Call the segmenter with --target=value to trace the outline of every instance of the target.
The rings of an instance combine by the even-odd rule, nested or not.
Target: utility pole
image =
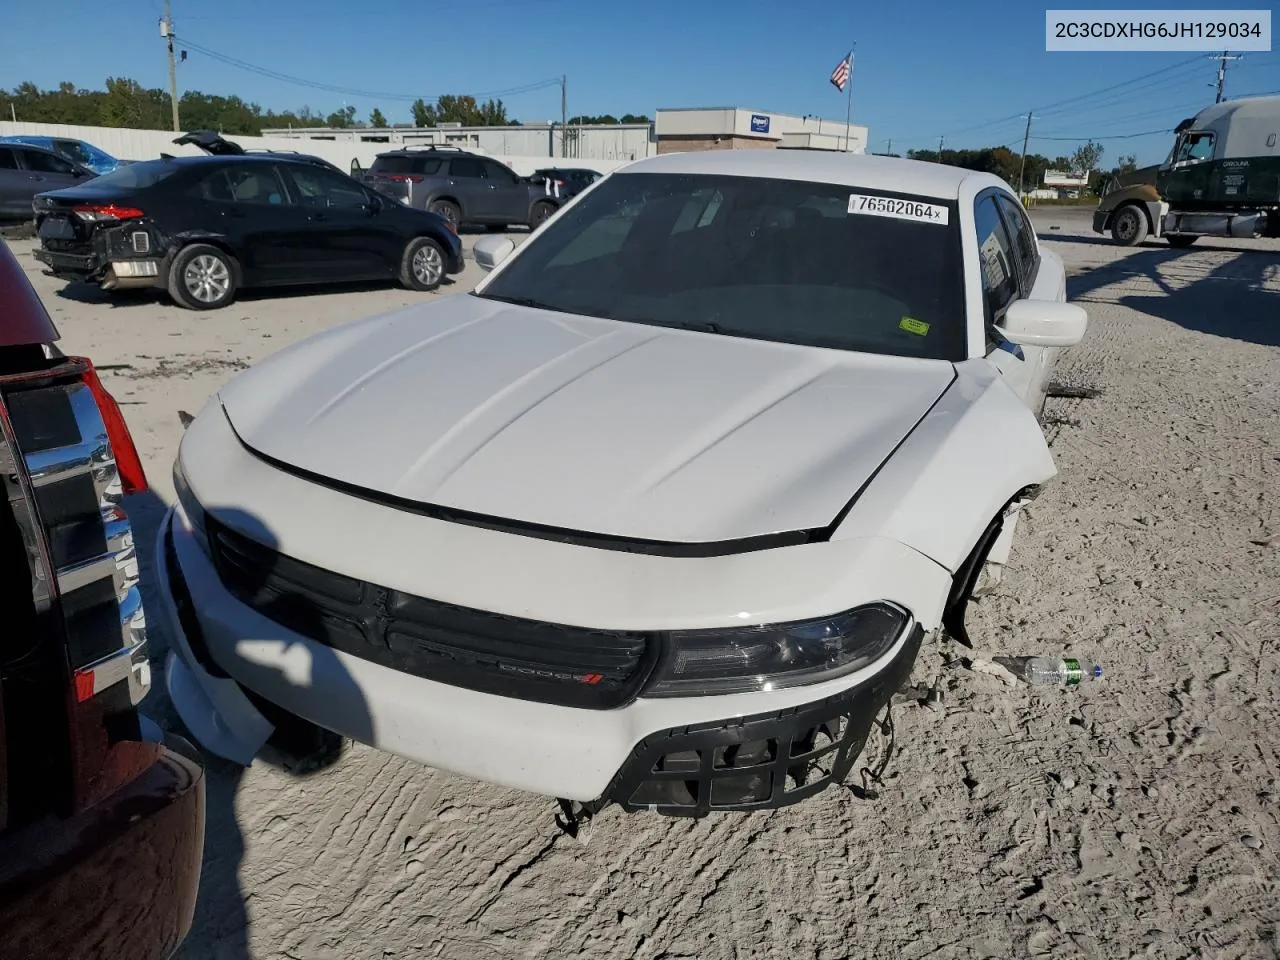
[[[892,140],[890,137],[887,142],[887,146],[886,153],[888,154],[892,154]]]
[[[937,160],[940,164],[942,161],[942,153],[944,140],[944,136],[940,135],[937,156]]]
[[[561,157],[568,157],[567,148],[567,76],[562,74],[561,83],[561,102],[562,114],[561,137]]]
[[[1024,135],[1020,166],[1018,186],[1018,194],[1020,201],[1023,196],[1023,181],[1025,169],[1025,163],[1029,140],[1029,135],[1032,118],[1032,113],[1030,110],[1027,115],[1027,120]]]
[[[1216,103],[1222,102],[1224,98],[1224,88],[1226,73],[1226,65],[1228,61],[1242,59],[1238,56],[1229,56],[1227,50],[1220,55],[1209,58],[1218,60],[1219,64],[1216,83]]]
[[[170,0],[164,0],[163,9],[163,18],[160,25],[161,35],[167,40],[167,49],[173,132],[180,133],[180,127],[176,75],[176,65],[174,51],[174,36]]]

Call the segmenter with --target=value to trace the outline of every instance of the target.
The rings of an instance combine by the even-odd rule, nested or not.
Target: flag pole
[[[852,45],[849,57],[849,71],[847,101],[845,141],[845,152],[849,152],[851,115],[851,111],[853,84],[854,53],[856,52],[856,40]]]

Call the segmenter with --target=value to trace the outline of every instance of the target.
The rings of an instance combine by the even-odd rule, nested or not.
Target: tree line
[[[67,81],[50,90],[27,81],[10,90],[0,89],[0,118],[32,122],[163,130],[172,129],[170,94],[159,88],[146,88],[133,79],[108,77],[102,90],[79,88]],[[262,130],[292,127],[377,128],[410,124],[389,124],[380,108],[374,107],[367,118],[359,118],[355,107],[348,105],[325,115],[306,105],[297,110],[274,111],[240,98],[187,90],[179,98],[180,123],[184,130],[210,129],[228,134],[259,135]],[[414,126],[429,127],[444,123],[459,123],[465,126],[519,126],[519,121],[510,116],[502,99],[480,101],[469,95],[445,95],[433,103],[418,99],[409,106]],[[573,123],[619,123],[610,114],[598,118],[575,117]],[[647,122],[647,118],[626,114],[620,122]]]
[[[1019,183],[1020,171],[1023,189],[1029,191],[1042,187],[1045,172],[1049,170],[1086,174],[1089,181],[1089,191],[1096,193],[1102,189],[1110,178],[1137,168],[1136,157],[1132,155],[1122,156],[1115,167],[1108,171],[1100,168],[1104,150],[1100,144],[1090,141],[1077,148],[1070,156],[1062,155],[1052,158],[1037,154],[1026,154],[1024,168],[1022,156],[1003,146],[976,149],[908,150],[907,158],[942,163],[999,176],[1016,189]]]

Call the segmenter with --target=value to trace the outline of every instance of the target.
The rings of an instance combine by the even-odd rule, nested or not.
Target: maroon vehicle
[[[182,739],[165,735],[136,709],[151,683],[133,534],[121,498],[146,489],[146,477],[122,416],[88,359],[64,356],[52,345],[59,335],[10,250],[0,241],[0,567],[0,898],[0,958],[162,959],[173,955],[191,926],[203,852],[205,773],[197,751]]]

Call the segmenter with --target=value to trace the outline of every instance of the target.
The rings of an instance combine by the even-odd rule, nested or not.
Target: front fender
[[[1057,473],[1048,446],[1035,416],[984,358],[956,363],[957,379],[880,470],[837,528],[834,538],[884,536],[911,547],[954,573],[961,566],[992,521],[1022,491],[1042,485]]]
[[[1113,211],[1126,203],[1135,202],[1143,204],[1152,202],[1159,203],[1162,199],[1153,184],[1137,184],[1110,192],[1099,202],[1099,210],[1109,212]]]
[[[1159,235],[1164,205],[1159,193],[1152,184],[1137,184],[1110,192],[1101,200],[1094,216],[1094,232],[1104,232],[1109,229],[1112,215],[1122,207],[1131,204],[1140,207],[1146,214],[1149,230],[1152,234]]]

